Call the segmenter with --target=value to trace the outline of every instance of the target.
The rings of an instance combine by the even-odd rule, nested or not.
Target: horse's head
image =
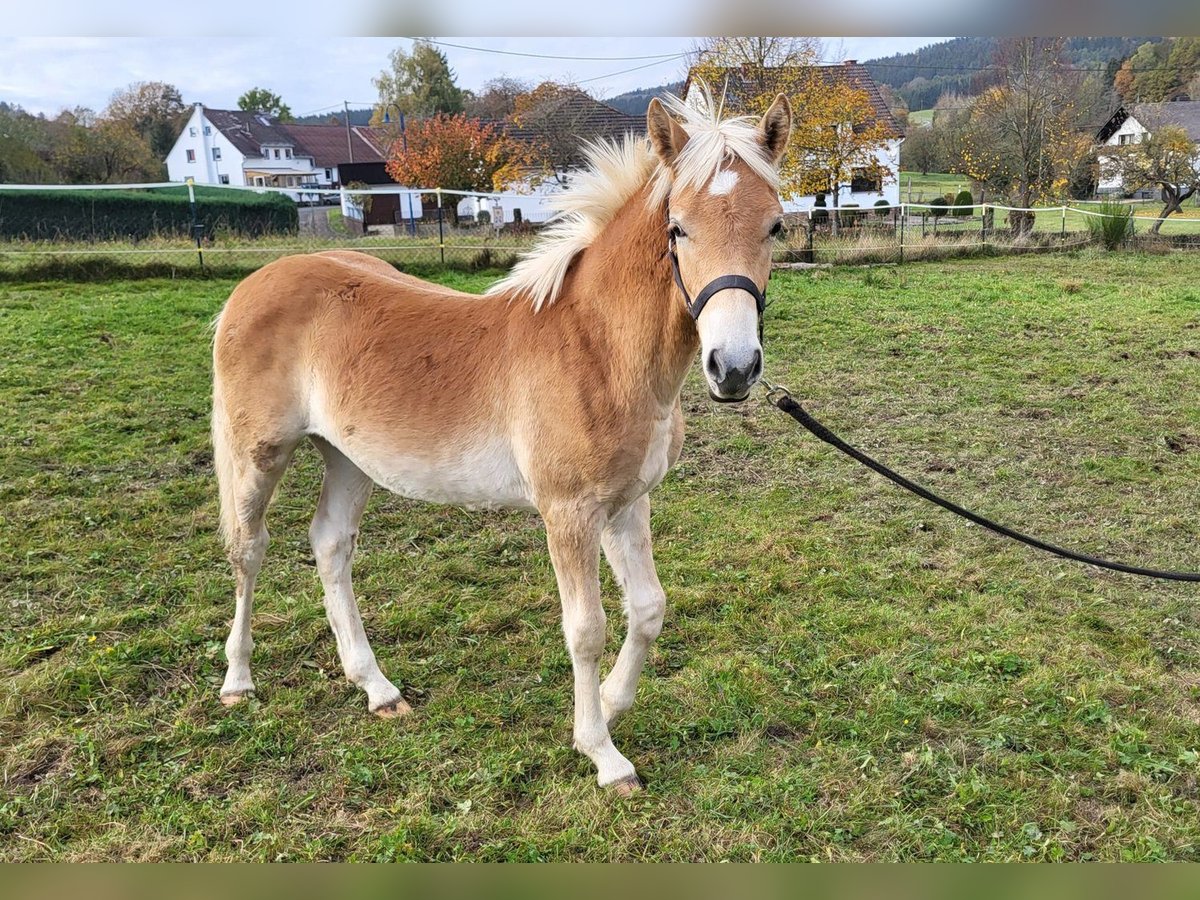
[[[647,113],[650,142],[671,178],[666,229],[677,260],[678,275],[695,316],[701,344],[701,360],[711,397],[724,403],[744,400],[763,373],[759,299],[751,288],[764,292],[770,272],[772,244],[781,229],[782,209],[778,194],[778,166],[787,146],[792,124],[792,110],[786,97],[779,95],[758,124],[740,118],[714,122],[711,127],[690,132],[655,98]],[[743,276],[739,279],[717,282],[722,276]]]

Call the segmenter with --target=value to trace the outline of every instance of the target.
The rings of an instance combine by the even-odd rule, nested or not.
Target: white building
[[[1124,185],[1116,168],[1106,161],[1106,147],[1117,148],[1142,142],[1157,128],[1167,125],[1183,127],[1192,141],[1200,141],[1200,101],[1173,101],[1158,103],[1140,103],[1120,107],[1095,135],[1098,144],[1099,176],[1097,190],[1099,194],[1129,194],[1138,199],[1159,198],[1160,189],[1152,185]]]
[[[265,114],[235,110],[215,110],[197,103],[166,159],[169,180],[182,182],[190,177],[200,184],[272,187],[339,187],[338,166],[344,163],[382,162],[385,158],[382,136],[372,129],[358,126],[318,125],[285,124]]]
[[[865,92],[871,104],[872,116],[866,122],[846,122],[844,127],[860,127],[881,124],[887,139],[873,153],[874,166],[864,165],[839,174],[836,199],[829,191],[824,195],[826,207],[872,207],[881,201],[893,206],[900,204],[900,146],[904,139],[904,133],[867,68],[853,59],[840,64],[815,67],[824,79],[841,81]],[[737,111],[740,97],[752,93],[755,89],[749,72],[741,68],[722,69],[722,83],[712,85],[714,90],[724,95],[726,105]],[[785,212],[803,212],[816,206],[817,195],[796,195],[782,198]],[[698,94],[691,93],[695,80],[694,71],[689,71],[682,95],[685,101],[698,103]]]

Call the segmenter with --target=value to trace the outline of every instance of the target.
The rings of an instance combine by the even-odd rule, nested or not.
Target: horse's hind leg
[[[313,437],[313,441],[324,458],[326,467],[319,505],[310,530],[310,539],[324,589],[326,609],[346,678],[367,692],[370,711],[384,717],[401,716],[412,711],[398,690],[380,671],[364,630],[351,584],[351,569],[359,522],[372,489],[372,481],[341,452],[322,439]]]
[[[255,691],[250,669],[250,657],[252,649],[251,622],[255,583],[270,539],[265,524],[266,510],[275,489],[290,460],[293,447],[274,446],[261,448],[253,460],[236,461],[228,444],[218,440],[216,446],[218,470],[221,481],[224,527],[228,544],[228,556],[236,576],[236,602],[235,615],[226,647],[228,668],[221,692],[222,703],[233,706]]]

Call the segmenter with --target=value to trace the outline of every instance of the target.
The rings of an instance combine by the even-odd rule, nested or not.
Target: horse
[[[665,600],[652,555],[649,494],[679,457],[684,434],[680,396],[687,371],[699,352],[709,395],[719,402],[743,401],[762,374],[761,303],[782,218],[778,170],[792,127],[792,106],[781,94],[760,119],[724,116],[705,91],[698,103],[653,99],[647,113],[647,134],[589,146],[586,167],[561,196],[559,212],[532,250],[483,295],[469,295],[416,279],[369,255],[340,250],[284,257],[256,271],[234,289],[216,321],[213,348],[212,434],[220,504],[220,527],[236,579],[234,618],[225,648],[228,665],[220,696],[230,706],[253,694],[251,621],[254,586],[269,542],[265,520],[269,502],[298,444],[307,438],[324,458],[323,484],[309,535],[344,676],[366,693],[369,711],[386,718],[408,715],[412,709],[375,661],[353,593],[350,571],[361,517],[374,484],[408,498],[467,507],[523,508],[541,514],[561,600],[563,630],[574,673],[574,747],[593,761],[598,784],[626,796],[642,787],[633,764],[614,747],[609,726],[632,706],[644,660],[662,628]],[[606,631],[599,577],[601,550],[622,590],[628,632],[604,683],[598,678]]]

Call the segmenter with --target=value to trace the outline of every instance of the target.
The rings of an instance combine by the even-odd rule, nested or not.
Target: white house
[[[181,182],[190,177],[200,184],[272,187],[340,187],[338,165],[345,163],[383,162],[386,141],[371,128],[356,126],[320,125],[285,124],[263,113],[211,109],[197,103],[166,159],[169,180]]]
[[[846,123],[846,127],[860,127],[882,124],[886,139],[874,153],[875,168],[865,165],[843,173],[838,178],[836,203],[835,198],[826,194],[826,206],[844,206],[874,207],[881,200],[892,206],[900,203],[900,146],[904,139],[904,133],[867,68],[854,60],[847,60],[841,64],[815,67],[824,79],[842,81],[867,93],[872,109],[871,118],[863,122]],[[741,97],[752,93],[754,89],[750,72],[740,67],[722,69],[722,83],[712,87],[724,94],[726,105],[736,110]],[[816,195],[795,195],[782,198],[785,212],[805,212],[816,205]],[[686,102],[697,103],[699,94],[692,91],[695,83],[694,70],[690,70],[681,95]]]
[[[1145,141],[1154,129],[1168,124],[1182,127],[1192,141],[1200,141],[1200,101],[1173,101],[1156,103],[1139,103],[1120,107],[1097,132],[1099,174],[1097,190],[1099,194],[1129,194],[1114,166],[1106,162],[1106,147],[1116,148]],[[1159,188],[1151,186],[1134,186],[1133,197],[1141,199],[1159,197]]]

